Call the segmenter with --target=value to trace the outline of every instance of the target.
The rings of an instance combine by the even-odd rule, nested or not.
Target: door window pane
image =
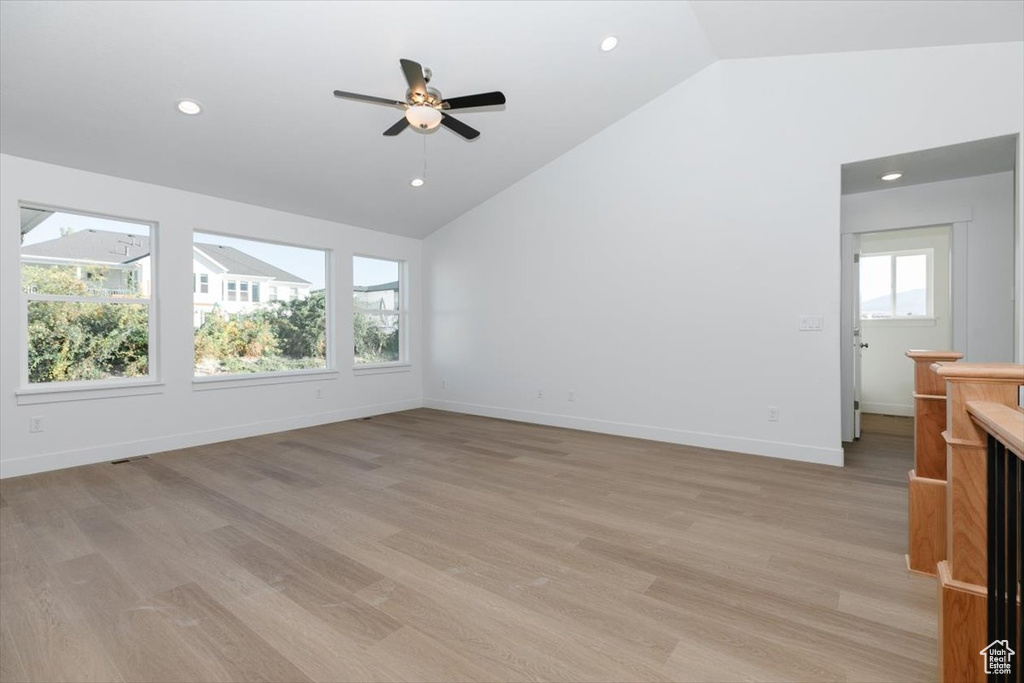
[[[897,316],[926,316],[928,312],[928,293],[927,289],[928,275],[927,255],[922,254],[896,256],[895,312]]]
[[[889,318],[892,314],[892,280],[891,257],[887,255],[869,256],[865,255],[860,258],[860,296],[861,318]]]

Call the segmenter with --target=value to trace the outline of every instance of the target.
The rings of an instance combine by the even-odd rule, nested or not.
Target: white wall
[[[1012,362],[1014,358],[1015,323],[1014,304],[1015,201],[1014,172],[996,174],[842,196],[842,231],[847,232],[865,232],[942,223],[963,222],[966,234],[966,339],[953,345],[954,350],[966,353],[965,362]]]
[[[5,477],[403,409],[421,405],[420,303],[421,241],[414,240],[158,186],[104,176],[0,154],[0,306],[3,329],[0,344],[0,473]],[[19,290],[19,200],[159,223],[157,280],[161,325],[158,329],[160,372],[164,385],[158,394],[19,406],[16,397],[20,380],[19,321],[22,315]],[[316,381],[195,391],[193,385],[192,314],[193,228],[334,250],[335,286],[332,290],[336,325],[335,348],[338,374]],[[351,260],[353,252],[409,261],[411,369],[407,372],[355,376],[352,370]],[[44,432],[29,434],[29,417],[44,417]],[[323,399],[314,399],[316,388],[322,389]]]
[[[427,305],[425,398],[430,406],[831,464],[841,464],[839,326],[840,240],[840,164],[1020,131],[1024,117],[1024,49],[1017,43],[727,61],[716,63],[429,237],[425,242]],[[798,332],[801,314],[824,315],[823,332]],[[780,422],[767,422],[767,406],[780,407]],[[661,292],[662,296],[638,301],[637,290]],[[552,305],[550,292],[565,292],[564,303]]]
[[[861,408],[863,412],[910,416],[914,414],[913,394],[914,376],[913,363],[904,355],[908,349],[925,349],[946,350],[952,348],[952,320],[950,316],[950,256],[951,226],[861,234],[860,249],[862,255],[920,249],[932,249],[933,316],[929,319],[887,319],[861,320],[862,340],[869,345],[861,353]]]

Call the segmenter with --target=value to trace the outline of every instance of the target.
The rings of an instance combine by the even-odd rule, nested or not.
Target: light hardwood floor
[[[840,469],[424,410],[418,410],[167,453],[123,464],[103,464],[0,481],[0,680],[208,681],[547,680],[576,681],[935,680],[935,583],[905,570],[906,476],[912,457],[907,421],[878,419]]]

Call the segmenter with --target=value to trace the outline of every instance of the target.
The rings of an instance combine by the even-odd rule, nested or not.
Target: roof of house
[[[399,282],[396,281],[391,282],[365,286],[354,286],[352,290],[359,292],[393,291],[397,291],[399,287]]]
[[[85,229],[54,239],[22,247],[21,255],[93,263],[110,263],[125,264],[133,262],[148,255],[150,251],[150,241],[148,236],[134,235],[111,231]],[[227,274],[232,274],[274,278],[281,281],[300,284],[311,284],[304,279],[232,247],[210,244],[196,244],[196,248],[227,269]]]
[[[149,236],[133,235],[117,232],[85,229],[62,236],[58,238],[21,247],[22,256],[32,256],[72,260],[93,263],[131,263],[149,254],[150,248]]]
[[[233,247],[213,244],[196,243],[195,247],[210,258],[226,268],[228,274],[248,275],[260,277],[269,277],[281,281],[300,284],[310,284],[309,281],[295,275],[250,255]]]

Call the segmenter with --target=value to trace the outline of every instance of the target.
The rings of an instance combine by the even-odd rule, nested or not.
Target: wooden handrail
[[[976,422],[1013,452],[1024,461],[1024,413],[1021,409],[994,402],[984,401],[969,401],[966,406],[968,412]]]
[[[966,363],[962,364],[940,364],[935,370],[938,375],[947,379],[958,379],[975,382],[1006,383],[1019,385],[1024,384],[1024,365],[1012,363]]]
[[[944,437],[947,447],[947,529],[946,560],[939,563],[940,601],[940,679],[946,681],[982,683],[985,679],[983,663],[978,654],[991,641],[988,612],[996,602],[991,596],[1007,593],[1005,563],[1000,563],[1002,546],[991,544],[1000,534],[990,534],[990,519],[1001,519],[999,500],[1018,501],[1012,496],[991,495],[990,482],[1000,480],[999,471],[991,469],[991,453],[995,452],[996,434],[1006,438],[1006,445],[1024,445],[1024,415],[1018,407],[1019,386],[1024,385],[1024,365],[1007,363],[937,363],[931,367],[946,383],[947,428]],[[1006,459],[1017,465],[1019,460],[1012,456]],[[1014,479],[1016,475],[1003,477],[1003,481]]]

